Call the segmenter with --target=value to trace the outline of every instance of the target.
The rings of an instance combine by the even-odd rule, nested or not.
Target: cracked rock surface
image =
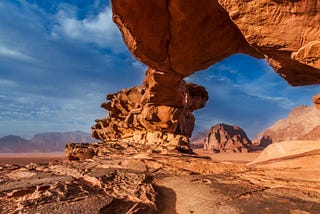
[[[128,150],[110,149],[105,148],[105,152],[85,160],[35,164],[30,164],[26,166],[6,165],[0,167],[0,213],[140,213],[163,213],[167,214],[176,213],[255,213],[259,212],[264,213],[318,213],[320,206],[320,173],[319,168],[276,168],[253,167],[245,165],[214,161],[209,158],[195,155],[188,155],[175,152],[164,154],[140,151],[139,153]],[[297,156],[296,161],[302,158]],[[102,148],[107,145],[101,144]]]

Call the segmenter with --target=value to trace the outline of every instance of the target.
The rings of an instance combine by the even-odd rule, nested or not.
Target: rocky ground
[[[319,168],[306,167],[297,165],[291,168],[264,167],[265,158],[263,164],[254,163],[254,165],[234,164],[227,162],[218,162],[206,157],[195,155],[170,152],[163,154],[148,152],[117,152],[113,151],[103,156],[95,156],[91,159],[59,162],[30,164],[24,167],[16,165],[5,165],[0,167],[0,213],[140,213],[263,213],[319,213],[320,207],[320,172]],[[306,155],[314,161],[320,160],[320,151],[312,150],[311,154]],[[290,158],[299,162],[300,156]]]

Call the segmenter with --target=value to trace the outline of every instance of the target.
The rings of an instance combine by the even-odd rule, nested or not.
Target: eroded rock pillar
[[[136,145],[150,145],[155,148],[176,149],[189,151],[189,137],[191,137],[195,121],[192,111],[204,107],[208,98],[208,94],[204,87],[191,83],[186,83],[181,75],[173,71],[164,72],[149,68],[146,72],[146,76],[144,80],[143,86],[124,89],[116,93],[107,95],[108,102],[101,105],[109,112],[107,118],[96,120],[97,124],[92,127],[94,137],[107,143],[111,141],[121,141],[133,143]]]

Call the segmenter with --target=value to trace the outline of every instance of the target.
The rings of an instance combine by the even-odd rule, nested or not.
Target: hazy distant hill
[[[0,138],[0,152],[5,153],[15,152],[18,149],[24,152],[29,152],[33,150],[32,146],[30,145],[30,141],[27,140],[18,136],[13,135],[9,135],[2,138]]]
[[[260,145],[265,147],[272,143],[275,143],[284,141],[299,140],[299,139],[304,140],[315,140],[319,139],[320,115],[320,111],[313,106],[298,106],[291,111],[287,118],[280,120],[270,127],[258,135],[256,141],[260,142]]]
[[[36,134],[30,141],[17,136],[9,135],[11,136],[6,136],[0,139],[0,152],[3,153],[10,153],[10,152],[14,153],[31,152],[57,152],[64,151],[65,144],[72,142],[78,143],[89,142],[96,142],[97,140],[91,137],[91,135],[87,133],[79,131],[73,132],[65,132],[63,133],[53,132]]]

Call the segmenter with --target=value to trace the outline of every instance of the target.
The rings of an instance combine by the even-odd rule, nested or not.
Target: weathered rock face
[[[203,140],[205,150],[211,150],[215,152],[248,152],[250,149],[251,142],[244,131],[239,127],[237,126],[232,126],[225,124],[217,124],[210,129],[209,132],[208,136]]]
[[[319,159],[320,157],[320,141],[310,140],[304,141],[301,140],[297,141],[285,141],[268,146],[259,156],[259,157],[248,165],[255,165],[260,167],[273,168],[297,168],[297,166],[305,170],[310,169],[319,169],[320,165]]]
[[[205,0],[200,2],[195,0],[185,1],[181,0],[159,1],[112,0],[114,18],[121,31],[124,39],[129,49],[137,59],[150,66],[161,71],[173,70],[185,77],[190,75],[196,71],[203,69],[235,53],[243,53],[258,57],[264,56],[275,70],[292,85],[320,84],[320,45],[319,14],[320,5],[317,0],[283,1],[261,0]]]
[[[314,103],[316,107],[316,108],[320,110],[320,94],[317,95],[312,98],[312,100]]]
[[[268,128],[263,132],[258,135],[258,140],[260,140],[260,145],[265,147],[272,143],[276,143],[284,141],[289,141],[293,140],[304,139],[303,136],[308,135],[308,139],[315,140],[309,138],[314,134],[307,135],[310,132],[318,126],[320,126],[320,112],[315,107],[311,106],[299,106],[291,111],[288,117],[277,122],[272,126]]]
[[[116,93],[107,96],[108,103],[103,103],[102,107],[108,110],[109,114],[105,119],[97,120],[97,124],[92,127],[94,137],[104,142],[122,140],[129,142],[135,142],[143,144],[148,144],[161,145],[173,149],[178,147],[178,149],[188,149],[188,140],[192,133],[194,126],[195,119],[192,113],[196,109],[204,107],[208,97],[207,91],[202,87],[192,83],[186,83],[179,74],[173,72],[163,72],[152,69],[148,69],[143,86],[126,89]]]
[[[320,142],[320,125],[318,126],[317,126],[309,132],[303,136],[301,138],[300,136],[298,140],[319,140]]]
[[[280,0],[217,0],[228,12],[233,21],[239,28],[251,46],[255,48],[264,55],[272,67],[285,79],[292,85],[297,85],[320,84],[320,31],[319,26],[320,12],[320,5],[318,0],[300,0],[296,1]]]
[[[193,0],[172,0],[168,1],[160,0],[146,0],[142,1],[132,0],[112,0],[113,14],[113,19],[120,29],[122,33],[124,40],[132,54],[139,60],[149,66],[161,71],[173,70],[184,77],[188,76],[198,70],[204,69],[213,64],[233,54],[240,52],[253,55],[257,55],[254,49],[250,47],[235,24],[230,19],[228,14],[216,0],[205,0],[201,1]],[[221,42],[222,37],[224,41]]]

